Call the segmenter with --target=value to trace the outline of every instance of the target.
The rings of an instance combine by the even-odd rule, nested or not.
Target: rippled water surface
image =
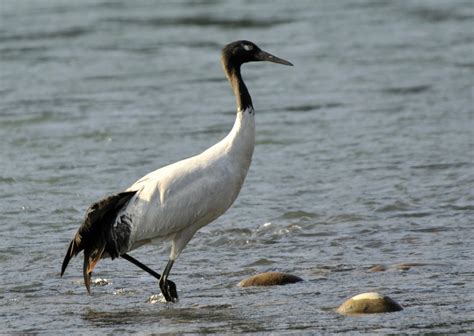
[[[470,1],[187,1],[159,2],[111,1],[2,1],[0,5],[0,279],[0,332],[65,333],[213,333],[305,331],[311,333],[359,332],[382,333],[474,333],[473,265],[474,180],[474,36],[474,3]],[[65,250],[89,205],[105,195],[123,190],[147,172],[205,149],[222,138],[234,123],[234,99],[219,65],[220,48],[230,41],[246,38],[295,64],[293,68],[267,64],[249,64],[242,69],[256,107],[257,141],[253,162],[241,195],[227,214],[197,233],[174,266],[171,277],[178,285],[179,304],[148,303],[148,297],[159,292],[156,280],[123,260],[103,260],[96,269],[95,276],[107,279],[106,285],[94,287],[90,297],[82,286],[82,259],[74,259],[63,279],[58,275]],[[374,290],[396,299],[405,309],[397,313],[348,318],[333,312],[347,297]],[[247,276],[270,270],[289,272],[303,277],[305,282],[281,287],[241,289],[235,284]],[[161,273],[167,259],[167,247],[147,246],[131,254]],[[372,265],[385,265],[384,272],[369,272]]]

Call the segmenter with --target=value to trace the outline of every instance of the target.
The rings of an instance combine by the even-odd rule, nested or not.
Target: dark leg
[[[176,302],[178,298],[175,284],[167,279],[173,265],[174,261],[170,259],[167,264],[164,271],[159,283],[162,293],[167,302]]]
[[[121,257],[127,260],[140,268],[159,280],[160,280],[161,277],[162,276],[151,269],[134,258],[130,256],[127,254],[122,254]]]
[[[134,258],[127,254],[122,254],[121,257],[137,266],[138,267],[145,271],[157,279],[160,280],[160,289],[163,291],[161,283],[162,279],[161,275],[140,262]],[[176,286],[175,283],[169,280],[165,279],[166,283],[168,284],[167,286],[169,289],[172,295],[176,300],[177,298]],[[172,264],[170,265],[168,272],[168,274],[171,268]],[[165,273],[168,268],[168,264],[165,269]],[[169,300],[167,299],[167,301],[171,301]]]

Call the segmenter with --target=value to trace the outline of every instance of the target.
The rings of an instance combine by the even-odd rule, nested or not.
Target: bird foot
[[[166,281],[160,281],[159,285],[163,296],[165,298],[166,302],[172,302],[174,303],[178,301],[178,298],[176,286],[174,282],[169,280],[164,280]]]

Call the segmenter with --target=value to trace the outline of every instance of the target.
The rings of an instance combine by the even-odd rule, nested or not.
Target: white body
[[[125,215],[130,218],[131,228],[128,251],[150,242],[168,240],[173,241],[169,259],[175,260],[192,237],[200,228],[208,224],[224,213],[233,203],[239,193],[250,165],[255,143],[255,126],[253,108],[249,108],[244,111],[238,111],[234,126],[226,137],[200,154],[164,167],[150,173],[145,176],[132,185],[127,191],[137,191],[137,193],[117,216]]]

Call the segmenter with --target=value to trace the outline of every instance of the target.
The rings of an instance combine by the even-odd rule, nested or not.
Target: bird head
[[[255,44],[252,42],[244,40],[240,40],[231,43],[225,46],[222,51],[222,61],[228,64],[231,64],[238,67],[244,63],[250,62],[263,61],[267,61],[280,64],[292,66],[293,64],[281,58],[279,58],[261,49]]]

